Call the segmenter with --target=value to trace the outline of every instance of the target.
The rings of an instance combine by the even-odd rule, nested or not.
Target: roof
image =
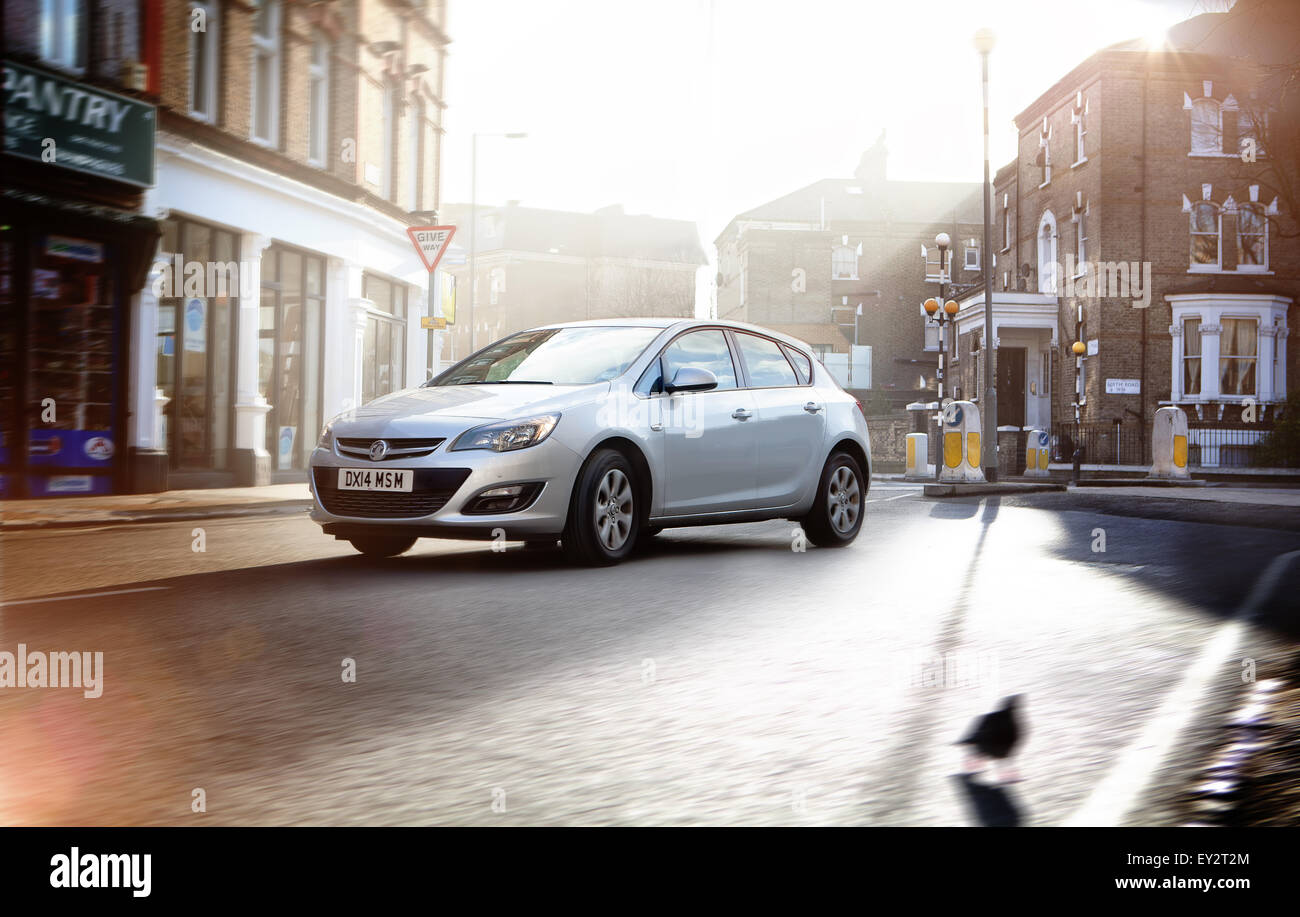
[[[479,251],[505,250],[585,257],[614,257],[678,263],[698,266],[707,263],[695,222],[644,215],[628,215],[617,205],[589,213],[533,208],[510,204],[503,207],[477,207],[479,218],[491,214],[499,219],[499,232],[492,235],[478,234],[476,245]],[[470,206],[463,204],[450,204],[443,211],[456,222],[469,222]]]
[[[689,319],[649,317],[645,318],[633,317],[560,322],[537,326],[528,330],[576,327],[649,327],[665,329],[677,327],[684,329],[694,326],[705,327],[721,327],[758,332],[804,347],[810,344],[836,344],[843,345],[846,341],[835,326],[812,324],[787,324],[767,327],[739,321],[708,319]]]
[[[821,223],[823,216],[827,223],[846,221],[865,222],[909,222],[930,223],[947,220],[955,215],[959,222],[982,222],[981,184],[977,182],[863,181],[856,178],[834,178],[820,180],[734,217],[732,223],[740,220]]]

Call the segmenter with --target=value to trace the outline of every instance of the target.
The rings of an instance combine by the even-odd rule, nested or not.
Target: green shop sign
[[[3,63],[4,119],[4,153],[145,187],[152,186],[154,178],[155,109],[153,105],[8,61]]]

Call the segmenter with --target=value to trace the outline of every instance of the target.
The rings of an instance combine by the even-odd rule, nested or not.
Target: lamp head
[[[1082,341],[1076,341],[1071,346],[1072,352],[1077,356],[1081,356],[1085,354],[1087,347]]]
[[[933,316],[939,308],[938,300],[932,297],[924,301],[923,308],[927,314]]]
[[[951,240],[950,236],[946,232],[938,233],[935,238],[936,244],[942,249],[946,249],[950,246]]]
[[[948,300],[944,305],[944,311],[950,316],[954,316],[959,310],[959,304],[953,300]]]
[[[986,27],[977,30],[973,38],[974,45],[978,53],[983,54],[989,54],[996,44],[996,38],[994,32],[990,29]]]

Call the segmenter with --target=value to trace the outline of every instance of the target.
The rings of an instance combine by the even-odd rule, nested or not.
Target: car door
[[[678,369],[689,366],[710,370],[719,381],[716,390],[658,394],[653,416],[662,426],[664,465],[664,515],[684,515],[721,512],[752,507],[754,500],[754,402],[751,394],[739,386],[739,378],[725,333],[720,329],[702,329],[681,334],[662,350],[660,362],[665,386],[670,383]]]
[[[757,415],[753,422],[756,450],[755,477],[756,505],[762,507],[781,507],[796,503],[821,472],[819,467],[825,433],[825,406],[817,399],[815,388],[801,383],[808,378],[795,370],[779,343],[769,338],[741,331],[732,331],[732,336],[743,365],[745,380],[754,399]]]

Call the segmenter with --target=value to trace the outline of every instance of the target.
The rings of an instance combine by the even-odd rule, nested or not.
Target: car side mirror
[[[665,388],[666,393],[708,391],[716,388],[718,384],[717,378],[713,372],[699,367],[681,367],[676,371],[672,380]]]

